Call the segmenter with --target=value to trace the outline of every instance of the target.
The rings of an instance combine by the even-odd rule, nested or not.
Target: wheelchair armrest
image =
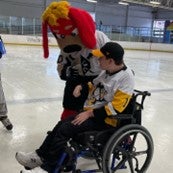
[[[115,115],[112,115],[111,118],[118,120],[119,124],[118,122],[119,125],[123,123],[123,124],[126,123],[124,124],[128,123],[126,124],[132,123],[130,124],[136,123],[136,119],[133,114],[119,114]]]
[[[134,118],[133,117],[133,115],[131,114],[115,114],[117,115],[112,115],[108,117],[119,120],[130,119]]]

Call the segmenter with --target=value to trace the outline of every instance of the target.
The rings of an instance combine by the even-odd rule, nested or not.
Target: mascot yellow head
[[[77,43],[81,42],[85,47],[90,49],[94,49],[96,45],[95,30],[95,24],[92,18],[89,13],[84,10],[77,8],[73,7],[66,1],[60,1],[58,2],[53,2],[47,7],[42,16],[42,26],[43,44],[44,56],[46,59],[49,55],[48,46],[48,35],[47,33],[49,28],[57,40],[61,50],[62,49],[67,53],[71,51],[72,49],[80,51],[81,45],[77,44],[73,44],[74,37],[76,39]]]

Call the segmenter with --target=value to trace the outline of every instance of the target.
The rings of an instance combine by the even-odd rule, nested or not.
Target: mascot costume
[[[57,61],[57,68],[59,75],[61,79],[66,81],[64,92],[63,101],[63,106],[64,110],[61,116],[62,120],[66,118],[70,115],[74,115],[81,111],[82,111],[84,103],[87,97],[88,93],[88,87],[87,83],[95,78],[100,72],[100,70],[97,58],[94,58],[90,51],[93,49],[102,47],[105,43],[109,41],[108,37],[103,33],[97,30],[96,32],[95,23],[89,13],[82,9],[77,8],[73,7],[66,1],[60,1],[58,2],[53,2],[47,7],[42,16],[42,27],[43,41],[44,57],[48,58],[49,54],[48,47],[48,30],[49,28],[56,39],[60,50],[60,54]],[[79,97],[75,97],[73,94],[74,88],[81,83],[82,89]]]

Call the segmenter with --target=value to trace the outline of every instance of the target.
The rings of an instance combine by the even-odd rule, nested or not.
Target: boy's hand
[[[93,110],[87,110],[89,111],[85,111],[77,115],[73,121],[72,120],[72,124],[76,125],[80,125],[89,118],[95,116],[93,114]]]

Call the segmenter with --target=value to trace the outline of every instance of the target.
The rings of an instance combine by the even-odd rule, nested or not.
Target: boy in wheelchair
[[[99,58],[99,63],[102,70],[101,74],[95,79],[94,79],[92,84],[89,84],[89,95],[86,101],[85,107],[84,111],[80,113],[74,117],[70,117],[66,120],[58,122],[58,123],[54,128],[47,136],[42,144],[38,149],[31,153],[17,152],[16,157],[17,161],[26,168],[28,168],[31,170],[22,170],[21,173],[54,173],[56,167],[57,161],[63,152],[63,151],[67,149],[67,144],[69,140],[75,138],[75,136],[82,132],[93,131],[95,130],[100,131],[108,129],[111,129],[116,126],[118,122],[117,119],[113,119],[111,115],[115,115],[124,112],[128,105],[131,99],[134,89],[134,76],[132,71],[125,64],[123,60],[124,50],[118,43],[112,42],[108,42],[99,50],[93,50],[92,52],[94,56]],[[80,94],[80,90],[82,89],[82,86],[77,86],[73,93],[77,98]]]

